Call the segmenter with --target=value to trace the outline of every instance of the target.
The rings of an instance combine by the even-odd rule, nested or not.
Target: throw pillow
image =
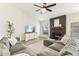
[[[7,37],[3,37],[0,41],[0,42],[4,43],[7,47],[9,50],[10,46],[10,45]]]
[[[0,34],[0,41],[4,35]]]
[[[68,44],[67,43],[70,39],[70,37],[66,35],[63,35],[65,36],[61,39],[61,43],[62,41],[64,44]]]
[[[14,46],[17,42],[16,38],[14,37],[10,37],[12,38],[8,38],[9,41],[12,46]]]

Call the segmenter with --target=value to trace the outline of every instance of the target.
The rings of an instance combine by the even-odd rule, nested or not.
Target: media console
[[[37,38],[37,33],[35,32],[31,33],[33,32],[27,32],[29,33],[25,33],[25,41],[26,41]]]

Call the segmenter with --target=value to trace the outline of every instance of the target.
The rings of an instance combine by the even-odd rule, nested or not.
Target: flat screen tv
[[[27,26],[25,28],[25,33],[30,33],[35,32],[35,26],[31,25]]]

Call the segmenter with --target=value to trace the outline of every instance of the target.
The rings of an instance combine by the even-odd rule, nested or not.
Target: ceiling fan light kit
[[[46,9],[44,8],[42,8],[41,11],[43,13],[45,13]]]

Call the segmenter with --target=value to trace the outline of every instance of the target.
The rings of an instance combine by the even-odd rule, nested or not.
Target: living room
[[[78,48],[79,46],[76,46],[74,45],[76,44],[78,45],[78,37],[79,33],[78,31],[79,27],[78,29],[79,15],[78,17],[79,13],[79,3],[0,3],[0,42],[1,42],[0,44],[3,48],[3,45],[5,49],[4,49],[0,47],[1,50],[0,55],[3,56],[18,56],[16,55],[21,56],[64,56],[68,55],[73,56],[78,56],[79,54],[78,55],[79,51]],[[49,8],[44,11],[41,10],[45,7],[46,9],[48,5],[49,7],[50,5],[54,5],[53,6]],[[43,6],[39,11],[35,11],[39,9],[39,7],[37,6]],[[77,40],[77,43],[71,41],[75,41],[73,40],[68,40],[70,39],[75,39],[76,42]],[[5,45],[3,44],[7,44],[8,46],[9,47],[5,47]],[[48,11],[48,9],[52,10],[53,11]],[[8,41],[5,40],[8,38]],[[8,44],[6,43],[7,41],[8,43]],[[16,43],[19,42],[18,44]],[[45,5],[47,6],[44,6]],[[37,49],[38,48],[40,49]],[[66,49],[67,48],[69,49]]]

